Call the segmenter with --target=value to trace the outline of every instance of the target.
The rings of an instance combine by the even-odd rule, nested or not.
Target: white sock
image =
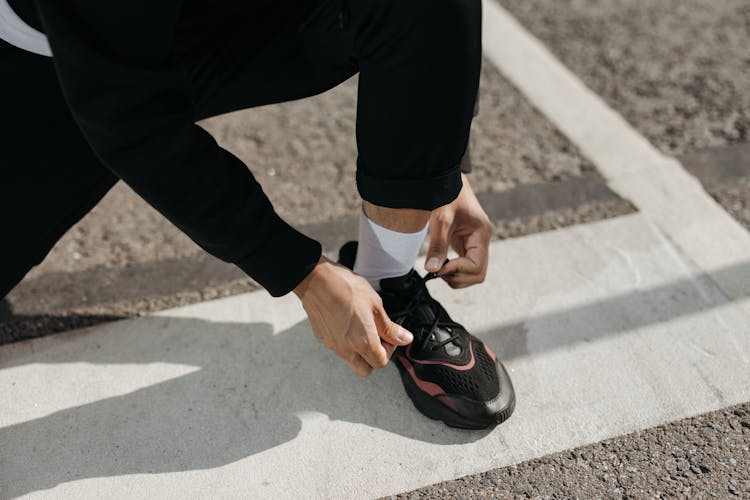
[[[375,290],[380,290],[380,280],[385,278],[398,277],[407,274],[414,266],[418,253],[427,233],[427,224],[421,231],[414,233],[403,233],[391,230],[378,225],[372,221],[365,215],[364,210],[361,210],[359,224],[359,237],[354,272],[368,280]]]

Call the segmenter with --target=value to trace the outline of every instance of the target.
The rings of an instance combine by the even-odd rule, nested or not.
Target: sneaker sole
[[[442,421],[448,426],[461,429],[478,430],[494,427],[506,421],[513,413],[516,401],[515,394],[510,378],[500,362],[496,362],[500,385],[500,392],[497,403],[499,409],[489,416],[485,417],[471,417],[457,412],[447,406],[435,397],[430,395],[419,389],[409,374],[400,363],[395,362],[400,374],[407,394],[410,398],[416,409],[429,418]],[[455,403],[459,401],[454,397]]]

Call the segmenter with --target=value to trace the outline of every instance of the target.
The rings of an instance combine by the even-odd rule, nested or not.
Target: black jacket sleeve
[[[218,146],[209,134],[195,124],[190,82],[184,67],[174,53],[174,37],[181,6],[178,0],[110,2],[98,0],[37,0],[37,7],[52,49],[54,62],[63,92],[73,115],[94,151],[103,163],[205,250],[226,261],[234,263],[276,297],[288,293],[313,269],[321,254],[320,244],[298,232],[280,218],[246,166],[238,159]]]

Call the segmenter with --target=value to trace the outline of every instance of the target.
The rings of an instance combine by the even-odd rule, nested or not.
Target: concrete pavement
[[[509,365],[520,400],[514,417],[491,433],[450,430],[417,414],[404,394],[393,366],[364,381],[355,376],[314,338],[294,297],[274,301],[261,291],[80,331],[0,347],[0,392],[14,402],[0,417],[0,496],[87,498],[279,497],[356,498],[386,495],[520,461],[750,400],[750,316],[730,301],[642,215],[633,215],[492,244],[493,262],[486,285],[456,293],[439,283],[433,291],[453,314],[481,336]],[[750,264],[721,272],[750,274]]]

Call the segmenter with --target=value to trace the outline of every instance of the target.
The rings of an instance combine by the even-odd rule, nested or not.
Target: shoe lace
[[[458,339],[460,335],[452,331],[458,324],[453,321],[444,319],[444,311],[438,302],[428,294],[425,285],[428,281],[441,277],[434,273],[429,273],[421,279],[423,284],[417,293],[412,297],[404,308],[390,314],[393,321],[400,325],[415,311],[423,307],[427,307],[433,312],[434,320],[425,322],[425,321],[414,322],[413,326],[417,327],[422,334],[418,335],[414,332],[416,340],[413,347],[417,352],[421,352],[426,346],[428,341],[433,337],[435,330],[441,327],[450,333],[450,337],[435,343],[431,345],[430,350],[434,351]]]

